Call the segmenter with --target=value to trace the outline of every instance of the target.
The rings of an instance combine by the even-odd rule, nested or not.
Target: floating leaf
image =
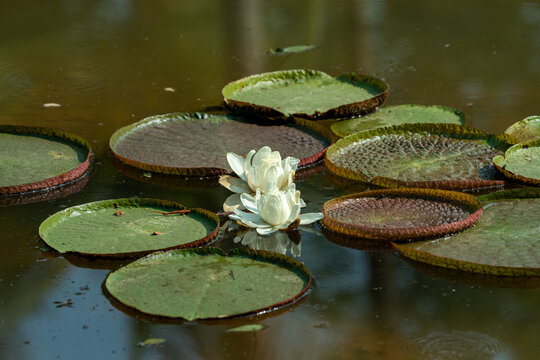
[[[317,46],[315,45],[298,45],[294,46],[291,46],[283,48],[275,47],[277,48],[272,48],[268,49],[267,54],[272,55],[288,55],[298,53],[308,52],[313,50],[317,48]]]
[[[311,277],[308,271],[300,262],[282,255],[266,252],[256,252],[245,249],[234,250],[227,257],[220,249],[210,248],[188,250],[176,250],[155,253],[134,262],[109,274],[105,282],[105,287],[112,297],[125,306],[139,311],[148,315],[171,318],[182,318],[187,320],[228,318],[233,316],[253,314],[274,310],[286,304],[293,303],[306,293],[311,283]]]
[[[513,124],[505,130],[505,133],[515,137],[519,142],[532,141],[536,140],[540,140],[540,116],[530,116],[522,120]]]
[[[203,176],[225,174],[231,171],[226,159],[227,152],[233,152],[237,154],[246,154],[249,150],[258,149],[266,145],[286,156],[291,156],[301,159],[300,166],[306,166],[322,159],[328,143],[325,139],[299,125],[289,126],[268,126],[249,123],[241,117],[211,115],[198,113],[174,113],[153,116],[122,128],[115,132],[110,140],[110,147],[113,153],[120,161],[143,170],[176,175]]]
[[[147,346],[151,346],[160,344],[165,342],[165,339],[159,338],[150,338],[138,343],[137,346],[142,347]]]
[[[493,157],[500,154],[510,146],[504,136],[494,136],[469,126],[450,124],[405,124],[360,132],[343,138],[329,148],[324,162],[330,171],[342,177],[367,182],[384,187],[425,187],[445,189],[471,189],[505,184],[502,180],[497,180],[497,173],[492,163]]]
[[[17,194],[46,189],[73,181],[81,177],[88,171],[92,158],[92,152],[88,143],[80,137],[57,130],[38,127],[0,125],[0,195],[11,194]]]
[[[378,111],[361,117],[335,122],[331,127],[332,131],[339,136],[343,137],[358,132],[383,127],[411,123],[442,123],[465,124],[465,116],[461,110],[455,109],[449,107],[434,105],[435,106],[413,105],[398,105],[396,106],[390,106],[382,108]]]
[[[373,77],[352,73],[342,75],[336,78],[322,72],[311,70],[287,70],[254,75],[234,81],[223,88],[222,93],[224,97],[226,106],[233,110],[255,113],[270,118],[280,118],[295,117],[313,119],[320,119],[339,118],[355,116],[372,111],[384,101],[388,92],[388,86],[381,80]]]
[[[392,241],[425,238],[439,236],[460,231],[470,226],[480,218],[482,210],[474,196],[457,192],[440,190],[420,189],[392,189],[370,191],[346,196],[328,201],[323,206],[323,224],[330,229],[348,236],[354,236],[370,240],[381,240]]]
[[[417,261],[448,268],[478,273],[511,276],[540,276],[540,244],[538,214],[540,214],[540,189],[519,189],[512,191],[503,191],[491,195],[478,197],[484,205],[483,217],[473,227],[453,236],[427,241],[404,244],[393,244],[401,255]]]
[[[240,326],[234,328],[228,329],[227,332],[250,332],[259,331],[267,328],[267,326],[260,324],[250,324],[246,325]]]
[[[61,253],[75,253],[103,257],[133,257],[142,255],[153,251],[176,248],[198,247],[209,242],[217,236],[219,221],[216,215],[204,209],[195,209],[187,210],[182,205],[173,202],[153,199],[116,199],[89,203],[69,208],[52,215],[41,224],[39,231],[41,238],[50,246]]]
[[[504,156],[497,156],[492,160],[497,169],[507,177],[527,184],[540,186],[540,139],[535,141],[520,143],[509,148],[506,152]]]

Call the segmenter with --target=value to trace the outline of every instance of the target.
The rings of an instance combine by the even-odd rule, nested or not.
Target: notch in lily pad
[[[2,148],[0,155],[0,195],[22,194],[45,190],[72,182],[84,176],[89,171],[93,157],[92,151],[87,141],[73,134],[50,128],[7,125],[0,125],[0,141]]]
[[[481,217],[482,209],[474,196],[458,192],[428,189],[387,189],[370,191],[346,196],[327,201],[323,207],[323,224],[333,231],[348,236],[352,236],[368,240],[393,241],[415,240],[425,238],[430,238],[458,232],[474,224]]]
[[[45,243],[60,253],[76,254],[87,256],[115,258],[124,257],[138,257],[158,250],[199,247],[212,241],[217,235],[219,228],[219,218],[213,213],[204,209],[186,209],[183,205],[169,201],[153,199],[116,199],[93,202],[68,208],[49,217],[39,226],[39,234]]]
[[[249,76],[230,83],[223,88],[222,93],[224,97],[225,104],[230,110],[245,113],[249,113],[272,119],[303,118],[312,120],[346,118],[371,112],[383,103],[388,93],[388,85],[378,78],[354,73],[347,73],[337,77],[333,77],[323,72],[312,70],[285,70]]]
[[[105,289],[111,297],[125,307],[155,318],[194,320],[214,320],[267,313],[296,302],[306,294],[311,284],[311,276],[303,264],[291,258],[278,254],[267,252],[257,252],[245,249],[237,249],[226,255],[221,250],[214,248],[187,249],[153,253],[109,274],[105,281]]]

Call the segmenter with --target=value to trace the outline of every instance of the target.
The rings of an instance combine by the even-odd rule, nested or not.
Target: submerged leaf
[[[202,248],[190,250],[176,250],[155,253],[131,263],[109,274],[105,282],[105,289],[121,304],[149,315],[171,318],[182,318],[187,320],[228,318],[233,316],[253,314],[274,310],[281,306],[294,302],[306,293],[311,283],[311,276],[305,267],[297,261],[282,255],[266,252],[257,253],[246,249],[236,249],[227,256],[220,250],[213,248]]]
[[[260,324],[248,324],[250,325],[237,326],[239,327],[232,328],[227,330],[227,332],[250,332],[259,331],[267,328],[267,326]]]
[[[315,45],[298,45],[294,46],[291,46],[283,48],[275,47],[277,48],[271,48],[267,50],[267,54],[272,55],[288,55],[298,53],[308,52],[313,50],[317,48],[317,46]]]
[[[230,109],[253,113],[270,118],[285,118],[292,117],[312,119],[320,119],[339,118],[355,116],[372,111],[384,101],[388,92],[388,87],[381,79],[353,73],[345,74],[335,78],[325,73],[312,70],[287,70],[254,75],[232,82],[225,86],[222,91],[226,104]]]
[[[150,338],[138,343],[137,346],[141,347],[148,346],[157,345],[165,342],[165,339],[159,338]]]

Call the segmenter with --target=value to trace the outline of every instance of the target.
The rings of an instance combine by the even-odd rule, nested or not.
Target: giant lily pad
[[[540,214],[540,189],[519,189],[511,191],[503,191],[478,198],[484,206],[483,216],[473,227],[453,236],[428,241],[394,245],[401,255],[415,260],[438,266],[465,271],[487,274],[513,276],[540,276],[540,244],[538,214]]]
[[[280,118],[295,117],[313,119],[341,118],[355,116],[372,111],[384,101],[388,92],[388,86],[381,80],[373,77],[352,73],[344,74],[335,78],[323,72],[311,70],[286,70],[254,75],[230,83],[223,88],[222,93],[224,97],[226,106],[233,110],[256,113],[269,118]]]
[[[245,249],[234,250],[227,256],[220,250],[212,248],[189,250],[175,250],[151,254],[109,274],[105,282],[105,287],[111,296],[125,306],[135,309],[147,315],[169,318],[180,318],[188,320],[205,319],[218,319],[267,312],[294,302],[306,293],[311,283],[311,277],[308,271],[300,262],[282,255],[268,252],[257,252]]]
[[[92,152],[88,143],[80,137],[57,130],[47,128],[5,125],[0,125],[0,195],[25,193],[49,188],[73,181],[81,177],[88,171],[92,157]]]
[[[372,240],[388,240],[392,241],[425,238],[439,236],[460,231],[470,226],[480,218],[482,210],[474,196],[462,193],[450,191],[425,189],[390,189],[371,191],[345,196],[327,201],[323,207],[324,217],[322,221],[325,226],[334,231],[349,236],[354,236]]]
[[[540,140],[540,116],[530,116],[522,120],[513,124],[505,130],[505,133],[513,136],[520,142]]]
[[[244,118],[221,115],[212,115],[197,113],[174,113],[153,116],[122,128],[115,132],[110,140],[110,147],[114,155],[121,161],[131,166],[154,172],[178,175],[203,176],[224,174],[232,171],[227,162],[226,157],[227,152],[233,152],[237,154],[245,154],[252,149],[258,149],[266,145],[280,152],[283,157],[292,156],[301,159],[300,166],[306,166],[322,159],[328,143],[325,139],[299,126],[270,126],[248,123]]]
[[[217,236],[219,221],[215,214],[203,209],[187,209],[183,206],[174,202],[152,199],[117,199],[93,202],[65,209],[47,218],[40,226],[39,233],[42,239],[51,247],[61,253],[72,253],[103,257],[134,257],[154,251],[167,249],[197,247],[209,242]]]
[[[513,146],[508,149],[504,156],[497,156],[492,160],[498,170],[502,172],[508,178],[532,185],[540,186],[540,139],[535,141],[522,143]]]
[[[383,127],[411,123],[442,123],[465,124],[465,116],[461,110],[443,106],[405,105],[397,105],[385,107],[376,112],[352,119],[335,122],[331,127],[332,131],[339,136],[343,137],[358,132]]]
[[[342,177],[374,184],[385,187],[424,187],[446,189],[469,189],[502,185],[504,181],[498,180],[497,173],[492,163],[493,156],[502,154],[509,146],[504,136],[494,136],[469,126],[450,124],[406,124],[360,132],[343,138],[330,147],[326,154],[325,163],[329,170]]]

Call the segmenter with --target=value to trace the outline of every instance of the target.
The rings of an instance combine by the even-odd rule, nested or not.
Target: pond
[[[64,208],[92,201],[128,197],[146,197],[177,201],[185,205],[219,211],[230,192],[221,187],[156,185],[135,180],[115,169],[108,147],[109,136],[119,128],[152,115],[180,111],[202,111],[222,105],[221,89],[229,82],[251,74],[288,69],[317,69],[333,75],[354,71],[383,78],[391,87],[385,104],[440,104],[464,110],[471,125],[489,132],[501,132],[512,123],[539,112],[538,85],[540,81],[540,3],[530,1],[473,1],[321,0],[301,1],[235,0],[184,2],[171,0],[141,1],[119,0],[54,0],[27,2],[3,2],[0,14],[0,124],[47,126],[74,133],[90,141],[97,159],[83,190],[58,198],[0,207],[1,254],[0,269],[0,359],[167,359],[171,358],[298,359],[537,359],[540,352],[537,339],[540,328],[540,291],[509,282],[486,281],[482,278],[450,278],[412,267],[394,253],[375,248],[368,251],[341,246],[329,241],[317,225],[301,233],[301,254],[298,258],[311,272],[315,283],[304,301],[266,317],[217,322],[159,323],[121,312],[103,295],[102,284],[112,266],[67,259],[42,250],[37,228],[46,217]],[[324,201],[353,191],[336,185],[324,169],[296,182],[309,211],[319,211]],[[267,54],[268,49],[304,44],[318,46],[310,52],[277,56]],[[226,332],[231,328],[248,323],[262,324],[268,327],[258,332]],[[150,338],[163,338],[164,344],[139,348],[136,344]]]

